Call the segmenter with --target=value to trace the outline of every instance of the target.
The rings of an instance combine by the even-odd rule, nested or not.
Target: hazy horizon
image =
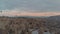
[[[0,11],[0,15],[3,16],[51,16],[60,15],[60,12],[34,12],[24,11],[26,12],[22,11],[14,10],[9,10],[5,11],[5,10],[1,12]]]

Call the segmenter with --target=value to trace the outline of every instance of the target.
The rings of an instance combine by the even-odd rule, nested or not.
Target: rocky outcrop
[[[58,28],[56,24],[57,24],[57,22],[54,21],[49,21],[48,19],[45,18],[26,18],[26,17],[19,17],[17,18],[17,17],[0,17],[0,28],[3,29],[2,31],[4,31],[3,34],[4,34],[4,32],[6,32],[6,34],[32,34],[33,31],[38,30],[38,32],[39,34],[44,34],[44,32],[46,32],[49,31],[52,34],[52,33],[59,34],[60,31],[60,28],[59,27]],[[59,24],[59,23],[58,23]],[[59,26],[59,25],[58,26]]]

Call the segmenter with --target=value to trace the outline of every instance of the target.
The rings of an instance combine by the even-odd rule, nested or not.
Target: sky
[[[36,13],[45,12],[60,12],[60,0],[0,0],[0,10],[3,10],[3,13],[7,11],[11,12],[12,11],[13,11],[16,12],[14,11],[19,12],[31,12],[35,13],[38,12]]]
[[[0,0],[0,10],[11,10],[15,9],[24,10],[31,10],[44,11],[60,11],[60,0]]]

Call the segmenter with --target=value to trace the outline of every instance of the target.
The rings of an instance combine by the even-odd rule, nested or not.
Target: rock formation
[[[55,22],[50,21],[46,20],[48,19],[42,18],[27,18],[25,17],[24,19],[23,17],[21,18],[22,17],[18,18],[14,17],[16,18],[12,17],[0,17],[0,24],[1,22],[0,27],[1,28],[3,33],[1,34],[6,34],[4,33],[9,34],[32,34],[33,31],[38,30],[38,34],[45,34],[43,33],[48,31],[52,34],[54,33],[55,34],[59,34],[60,29],[58,28],[55,27],[57,26],[51,26],[54,24],[50,24]],[[0,29],[0,31],[1,31],[1,30]]]

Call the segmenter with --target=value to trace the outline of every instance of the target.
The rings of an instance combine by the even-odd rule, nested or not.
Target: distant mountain
[[[51,16],[47,18],[49,20],[53,20],[60,21],[60,15],[56,15],[58,16]]]

